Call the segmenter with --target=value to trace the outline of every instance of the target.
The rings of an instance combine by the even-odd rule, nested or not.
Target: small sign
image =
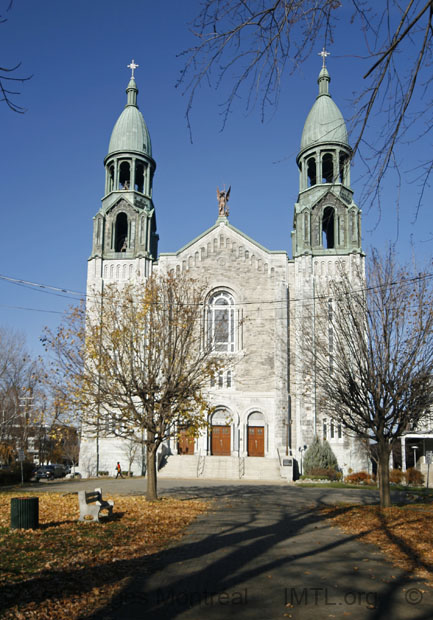
[[[283,466],[287,466],[291,467],[292,465],[292,459],[283,459]]]
[[[426,451],[425,460],[428,465],[432,464],[433,460],[433,451]]]
[[[18,449],[18,460],[19,462],[23,462],[25,461],[25,457],[24,450],[20,449]]]

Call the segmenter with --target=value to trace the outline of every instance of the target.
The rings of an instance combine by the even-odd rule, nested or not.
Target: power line
[[[71,299],[75,299],[75,297],[71,297],[71,295],[78,295],[82,297],[85,294],[81,292],[53,286],[51,285],[43,284],[21,279],[14,278],[10,276],[0,275],[0,279],[16,285],[18,286],[22,286],[26,288],[34,288],[40,292],[44,292],[50,294],[62,297],[67,297]]]
[[[100,293],[95,293],[87,294],[83,292],[41,283],[11,277],[0,274],[0,279],[16,285],[32,289],[49,294],[78,301],[84,299],[96,299],[100,297]],[[338,294],[345,295],[357,294],[384,288],[419,282],[423,280],[433,278],[433,273],[427,273],[407,278],[403,278],[399,280],[381,285],[360,288],[348,291],[337,291]],[[233,304],[233,308],[244,307],[250,305],[267,305],[282,304],[281,308],[286,307],[286,301],[281,299],[279,300],[260,300],[244,301],[238,304]],[[297,298],[289,298],[288,304],[326,299],[332,297],[332,289],[325,294],[308,296]],[[45,312],[62,313],[54,311],[20,307],[14,308],[23,309]],[[204,303],[192,304],[195,305],[204,306]],[[338,286],[338,280],[331,280],[330,282],[336,282]],[[14,306],[2,306],[13,308]],[[78,300],[76,296],[81,297]]]
[[[22,310],[38,312],[44,313],[63,314],[63,312],[61,311],[50,310],[33,308],[18,306],[4,304],[0,304],[0,307],[5,308]]]

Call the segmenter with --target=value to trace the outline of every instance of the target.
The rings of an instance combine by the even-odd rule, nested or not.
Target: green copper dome
[[[108,156],[118,152],[136,152],[143,153],[151,157],[152,151],[150,136],[146,124],[142,115],[137,106],[137,98],[138,90],[134,78],[132,77],[126,90],[127,96],[127,103],[123,111],[117,121],[112,132],[108,152]]]
[[[319,93],[307,117],[304,127],[301,140],[301,151],[314,146],[325,143],[339,143],[349,146],[346,126],[342,115],[339,109],[332,99],[329,93],[329,87],[330,77],[326,67],[322,67],[318,80],[319,88]]]

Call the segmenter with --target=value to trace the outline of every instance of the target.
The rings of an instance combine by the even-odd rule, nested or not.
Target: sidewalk
[[[172,493],[199,496],[211,495],[216,498],[214,511],[205,515],[191,525],[186,536],[177,544],[153,558],[147,573],[136,573],[112,606],[91,617],[120,620],[181,618],[187,620],[217,619],[231,617],[241,620],[272,620],[278,618],[313,620],[328,618],[417,620],[433,618],[433,591],[390,564],[383,553],[373,546],[364,544],[330,525],[316,510],[320,505],[360,499],[369,504],[377,498],[374,493],[350,493],[328,489],[304,489],[264,485],[230,486],[222,484],[209,487],[188,485],[174,489]]]

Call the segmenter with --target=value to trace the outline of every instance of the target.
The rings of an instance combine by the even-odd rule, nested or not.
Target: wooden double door
[[[225,456],[230,456],[231,452],[231,426],[212,426],[211,439],[211,449],[212,455]]]
[[[194,455],[194,444],[195,442],[194,437],[192,437],[188,434],[187,429],[182,429],[179,431],[178,442],[178,455]]]
[[[248,456],[264,457],[264,427],[248,426]]]

